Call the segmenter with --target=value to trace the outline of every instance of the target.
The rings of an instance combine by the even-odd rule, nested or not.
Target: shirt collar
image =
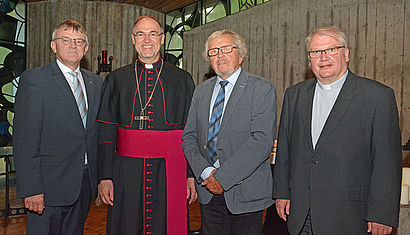
[[[66,66],[60,61],[57,58],[56,60],[57,64],[60,69],[64,75],[65,74],[71,72],[72,70]],[[80,71],[80,66],[78,66],[76,70],[73,71],[79,73]]]
[[[141,66],[145,69],[149,69],[158,68],[160,67],[161,63],[158,62],[161,62],[161,57],[159,57],[157,61],[152,64],[149,64],[145,63],[138,58],[140,57],[137,57],[138,62],[142,65],[144,66]]]
[[[228,81],[228,84],[232,84],[230,85],[235,86],[236,83],[238,78],[241,71],[241,67],[239,67],[232,75],[225,80],[226,81]],[[223,79],[218,76],[217,77],[217,82],[223,81]]]
[[[332,83],[327,85],[320,83],[317,79],[318,87],[321,89],[325,91],[329,91],[341,88],[344,83],[345,79],[346,80],[348,72],[348,69],[345,74],[339,79]]]

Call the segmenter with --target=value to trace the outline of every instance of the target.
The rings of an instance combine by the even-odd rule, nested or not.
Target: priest
[[[183,154],[181,137],[188,113],[195,85],[189,73],[163,60],[160,55],[160,49],[165,40],[161,24],[156,18],[148,16],[141,16],[135,21],[131,37],[137,53],[137,59],[134,63],[118,69],[109,74],[103,84],[101,104],[97,120],[101,126],[98,152],[99,160],[99,196],[103,202],[109,205],[107,220],[107,234],[187,234],[187,211],[186,205],[187,197],[191,203],[197,198],[193,178],[187,178],[187,165]]]

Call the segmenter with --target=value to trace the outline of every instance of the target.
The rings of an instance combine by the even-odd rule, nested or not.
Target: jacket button
[[[206,151],[207,147],[205,144],[203,147]]]

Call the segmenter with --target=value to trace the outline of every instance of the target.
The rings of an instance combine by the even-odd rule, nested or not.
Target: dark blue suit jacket
[[[73,204],[78,198],[82,183],[84,167],[84,155],[87,151],[90,179],[94,197],[97,193],[97,146],[98,130],[96,122],[96,117],[100,101],[100,93],[102,82],[101,78],[91,72],[81,69],[81,73],[85,84],[88,103],[87,124],[85,129],[82,123],[76,102],[70,87],[57,64],[56,63],[24,72],[21,76],[15,102],[14,131],[13,129],[14,158],[17,177],[17,196],[23,198],[43,193],[45,194],[45,206],[64,206]]]

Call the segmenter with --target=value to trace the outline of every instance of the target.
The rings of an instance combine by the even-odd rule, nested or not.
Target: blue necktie
[[[70,71],[69,73],[73,78],[73,87],[75,100],[76,100],[79,111],[84,127],[86,127],[87,108],[86,106],[84,94],[81,86],[79,81],[78,74],[77,72]]]
[[[209,129],[207,146],[208,154],[212,161],[214,159],[213,158],[216,154],[216,148],[217,140],[220,128],[221,120],[224,106],[225,94],[225,87],[228,83],[228,81],[220,81],[220,86],[221,86],[213,107],[212,112],[211,118],[209,122]]]

